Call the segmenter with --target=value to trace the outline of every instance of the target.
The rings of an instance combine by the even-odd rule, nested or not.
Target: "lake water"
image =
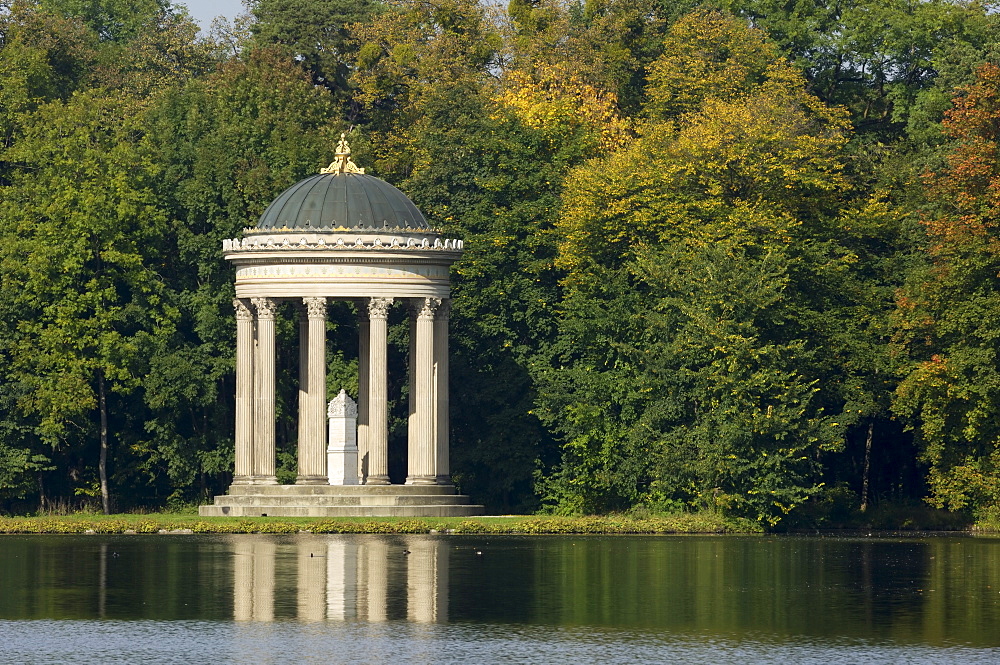
[[[761,537],[715,536],[588,537],[239,535],[0,536],[0,663],[395,663],[1000,663],[1000,539],[964,537]]]

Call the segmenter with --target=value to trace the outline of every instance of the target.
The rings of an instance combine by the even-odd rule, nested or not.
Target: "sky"
[[[222,15],[230,19],[243,12],[244,8],[241,0],[175,0],[175,4],[182,4],[187,6],[190,14],[200,25],[203,31],[207,33],[213,18],[217,16]]]

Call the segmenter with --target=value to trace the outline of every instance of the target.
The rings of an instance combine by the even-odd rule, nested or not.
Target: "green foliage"
[[[1000,114],[1000,66],[984,65],[977,72],[976,81],[960,91],[954,108],[948,112],[944,128],[952,140],[940,171],[925,177],[929,203],[925,224],[928,236],[927,263],[912,272],[908,288],[900,295],[896,342],[909,361],[908,372],[896,391],[894,407],[915,430],[929,469],[930,502],[936,506],[976,514],[1000,504],[1000,435],[994,415],[1000,405],[1000,357],[995,330],[1000,323],[998,289],[997,184],[1000,180],[998,118]]]
[[[684,113],[697,111],[707,97],[729,99],[745,94],[774,76],[770,71],[779,58],[779,51],[773,43],[768,42],[763,32],[747,29],[743,21],[717,10],[699,10],[683,17],[673,24],[664,42],[663,52],[650,68],[647,107],[647,114],[659,119],[674,118]]]
[[[56,449],[91,428],[90,415],[97,406],[96,384],[103,378],[113,391],[128,395],[139,388],[143,361],[155,330],[170,326],[175,312],[165,303],[162,283],[155,272],[157,236],[164,229],[166,218],[156,207],[150,183],[154,171],[135,128],[136,116],[120,100],[90,92],[42,106],[23,139],[5,154],[23,166],[3,199],[0,291],[17,315],[18,324],[11,332],[9,377],[25,388],[18,406],[39,418],[36,431],[45,445]]]
[[[133,516],[119,515],[108,517],[86,516],[19,518],[0,518],[0,534],[30,534],[39,533],[60,534],[143,534],[242,533],[278,534],[299,533],[376,534],[424,534],[431,533],[520,534],[529,535],[552,534],[652,534],[681,533],[760,533],[760,526],[744,520],[721,519],[717,514],[701,513],[636,518],[619,515],[565,519],[523,517],[519,518],[385,518],[381,519],[359,518],[328,519],[320,518],[211,518],[191,519],[154,515]]]
[[[722,5],[747,18],[768,34],[791,59],[806,72],[812,91],[828,103],[848,106],[859,131],[872,132],[887,139],[898,135],[909,124],[911,131],[928,132],[926,120],[939,121],[951,88],[969,75],[974,66],[996,52],[997,17],[990,2],[941,0],[910,2],[906,0],[852,0],[842,3],[786,2],[782,0],[726,0]],[[941,72],[946,75],[940,86],[935,82]]]
[[[165,14],[174,11],[168,0],[38,0],[38,5],[43,9],[53,13],[82,21],[87,27],[103,41],[121,43],[129,41],[147,32],[150,23],[158,20]]]
[[[559,263],[568,270],[560,339],[546,368],[537,371],[545,424],[564,435],[561,473],[542,485],[555,511],[602,511],[635,505],[708,507],[774,524],[820,487],[818,456],[841,448],[846,428],[834,414],[825,414],[819,398],[818,349],[810,345],[810,318],[815,307],[805,275],[831,258],[808,248],[825,235],[845,188],[841,152],[846,142],[844,117],[804,92],[802,79],[744,25],[715,13],[703,12],[684,19],[674,30],[651,83],[649,107],[682,120],[647,123],[635,143],[607,159],[594,160],[573,172],[564,195]],[[691,86],[678,62],[705,57],[700,35],[716,34],[727,30],[729,42],[748,46],[723,50],[732,61],[707,58],[723,70],[763,72],[738,89],[715,96]]]
[[[0,11],[0,506],[13,511],[35,500],[49,510],[91,502],[101,489],[98,456],[102,416],[107,420],[110,447],[107,477],[125,505],[189,505],[225,488],[232,468],[232,274],[218,255],[221,239],[238,235],[279,192],[327,162],[339,132],[350,131],[356,161],[407,191],[436,228],[467,243],[452,275],[452,469],[460,487],[494,510],[543,510],[563,515],[629,510],[601,521],[438,523],[475,532],[703,529],[737,515],[768,525],[817,524],[845,506],[868,506],[917,524],[925,518],[888,510],[920,498],[989,521],[999,503],[997,322],[996,74],[980,64],[997,59],[996,14],[986,2],[852,0],[840,4],[754,0],[714,2],[515,0],[505,8],[464,0],[366,2],[255,0],[242,22],[203,41],[184,10],[161,0],[14,0]],[[278,449],[282,479],[295,476],[296,325],[288,310],[280,319]],[[329,309],[328,389],[356,391],[354,306],[341,303]],[[391,331],[394,394],[405,394],[406,326]],[[319,529],[422,530],[428,524],[336,523]],[[234,520],[226,530],[291,532],[289,524]],[[406,427],[400,408],[392,421],[396,439]],[[644,522],[664,512],[680,522]]]
[[[350,26],[368,20],[377,10],[378,4],[371,0],[256,0],[249,5],[254,21],[252,28],[254,43],[262,46],[281,45],[310,71],[315,81],[335,92],[346,93],[347,81],[358,47],[351,39]]]

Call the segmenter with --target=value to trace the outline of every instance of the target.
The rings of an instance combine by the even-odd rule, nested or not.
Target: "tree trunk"
[[[869,474],[870,468],[870,461],[873,433],[873,422],[870,421],[867,433],[865,459],[863,473],[863,483],[861,497],[861,503],[860,508],[861,512],[865,512],[868,505]]]
[[[107,477],[108,429],[107,418],[107,405],[105,384],[104,380],[103,373],[99,371],[98,376],[99,408],[100,408],[100,448],[99,471],[102,505],[104,514],[110,514],[110,501]]]
[[[37,477],[39,493],[40,507],[40,512],[47,513],[50,509],[50,503],[48,499],[44,484],[43,475],[43,471],[38,471]]]

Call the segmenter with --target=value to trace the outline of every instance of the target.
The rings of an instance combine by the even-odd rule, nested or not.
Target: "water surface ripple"
[[[302,536],[12,536],[0,538],[0,663],[160,662],[427,663],[671,662],[680,663],[1000,663],[1000,539],[955,537],[586,537]]]

